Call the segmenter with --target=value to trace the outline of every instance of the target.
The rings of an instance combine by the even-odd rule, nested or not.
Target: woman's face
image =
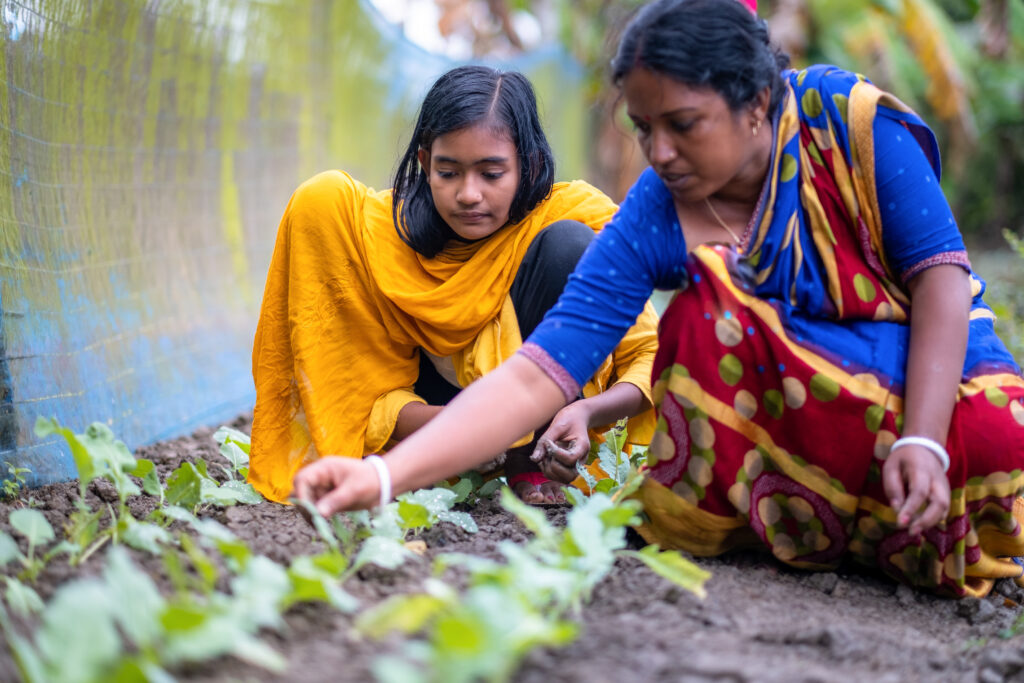
[[[762,179],[764,169],[753,169],[761,155],[755,153],[764,145],[755,143],[751,128],[756,112],[743,110],[733,113],[723,97],[709,87],[690,87],[670,77],[642,68],[635,68],[622,80],[622,88],[627,106],[627,113],[636,127],[637,136],[645,157],[677,201],[694,203],[722,190],[738,179],[760,171]],[[770,132],[762,131],[763,142],[770,138]]]
[[[418,154],[438,213],[459,237],[466,240],[476,240],[488,237],[507,223],[511,206],[519,185],[520,175],[516,148],[508,135],[496,131],[486,123],[446,133],[435,139],[429,151],[422,148]]]

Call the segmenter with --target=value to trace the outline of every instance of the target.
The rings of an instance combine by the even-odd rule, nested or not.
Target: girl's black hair
[[[612,62],[612,80],[618,86],[634,68],[640,67],[668,76],[689,86],[710,87],[725,99],[732,111],[736,112],[749,103],[766,87],[771,87],[770,113],[774,111],[785,91],[780,72],[789,65],[789,57],[771,43],[766,24],[738,0],[658,0],[639,11],[623,33],[616,56]]]
[[[455,234],[436,210],[425,174],[418,160],[419,149],[430,150],[435,139],[442,135],[481,123],[508,135],[516,149],[519,161],[520,181],[510,208],[508,224],[518,223],[549,194],[554,180],[554,158],[540,123],[533,87],[521,73],[505,72],[482,66],[462,66],[448,71],[433,84],[423,101],[411,140],[398,166],[393,183],[393,217],[399,237],[413,249],[428,258],[435,257]]]

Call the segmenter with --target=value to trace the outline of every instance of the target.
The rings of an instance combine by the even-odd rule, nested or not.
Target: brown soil
[[[683,592],[632,560],[620,560],[612,574],[597,587],[591,602],[578,617],[583,626],[582,636],[566,649],[534,651],[524,662],[514,680],[531,683],[618,681],[979,681],[1024,680],[1024,637],[1003,637],[1020,613],[1024,592],[1006,580],[985,600],[954,601],[922,594],[854,567],[819,574],[791,570],[765,556],[749,553],[696,561],[713,573],[705,600]],[[180,679],[196,681],[368,681],[371,660],[394,649],[395,641],[380,643],[361,639],[352,628],[353,618],[322,604],[299,605],[286,614],[287,628],[281,633],[265,633],[264,641],[288,660],[288,671],[278,676],[227,657],[173,673]],[[431,557],[438,552],[458,551],[496,558],[499,540],[525,541],[527,531],[493,501],[481,501],[470,510],[481,530],[473,535],[443,524],[421,535],[429,551],[393,572],[369,567],[344,586],[366,607],[398,592],[416,591],[431,573]],[[210,510],[207,514],[224,523],[256,551],[284,564],[293,556],[322,549],[304,520],[290,507],[265,502],[259,505]],[[188,437],[140,448],[136,455],[153,459],[164,477],[182,461],[200,456],[213,463],[218,458],[209,428]],[[30,495],[57,530],[62,527],[78,494],[76,482],[34,489]],[[45,569],[35,587],[45,600],[68,579],[97,572],[103,564],[103,551],[76,569],[56,560]],[[169,586],[158,559],[133,551],[133,559],[163,587]],[[116,499],[112,487],[95,482],[87,493],[92,507]],[[17,673],[6,647],[0,654],[0,681],[17,680]],[[154,508],[154,501],[145,496],[132,500],[132,512],[141,518]],[[7,517],[13,506],[0,504],[0,528],[8,532]],[[564,520],[565,508],[547,508],[547,513],[556,523]],[[233,425],[246,431],[249,418],[241,417]]]

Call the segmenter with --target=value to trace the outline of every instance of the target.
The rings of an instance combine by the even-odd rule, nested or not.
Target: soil
[[[988,599],[956,601],[920,593],[851,565],[833,573],[810,573],[790,569],[761,554],[745,553],[695,561],[713,574],[704,600],[684,592],[630,559],[620,559],[578,618],[583,627],[581,636],[567,648],[536,650],[527,657],[513,679],[524,683],[626,681],[981,681],[1024,680],[1024,637],[1006,634],[1021,613],[1024,591],[1004,579]],[[375,642],[361,639],[352,628],[353,618],[322,604],[302,604],[288,611],[284,631],[263,633],[263,642],[287,658],[288,669],[277,675],[227,657],[173,672],[180,681],[369,681],[371,661],[395,648],[395,641]],[[526,541],[527,530],[493,501],[483,500],[469,509],[480,529],[473,535],[445,523],[420,535],[428,551],[394,571],[366,567],[344,587],[367,607],[393,594],[418,590],[430,573],[434,554],[455,551],[497,558],[496,546],[501,540]],[[262,554],[282,564],[298,554],[319,553],[321,545],[295,508],[266,502],[207,511]],[[210,428],[190,436],[140,448],[135,455],[155,461],[163,479],[183,461],[200,456],[212,463],[218,459]],[[32,489],[31,497],[56,530],[63,526],[79,493],[77,481]],[[45,600],[68,579],[98,572],[104,563],[101,551],[77,568],[56,560],[43,571],[34,587]],[[164,588],[170,588],[159,559],[135,551],[132,558]],[[92,507],[117,499],[112,487],[100,481],[91,485],[86,498]],[[0,681],[18,680],[14,665],[5,647],[0,654]],[[131,500],[132,513],[143,519],[154,507],[154,499],[142,495]],[[565,521],[564,506],[544,509],[555,524]],[[0,504],[0,529],[10,531],[6,521],[12,505]],[[231,425],[247,432],[250,417],[243,415]]]

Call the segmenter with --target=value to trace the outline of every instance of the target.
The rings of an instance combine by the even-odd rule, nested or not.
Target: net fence
[[[131,448],[225,420],[251,408],[254,399],[250,355],[258,308],[278,221],[291,191],[306,178],[326,168],[342,168],[377,188],[385,186],[410,128],[417,104],[432,80],[454,63],[409,44],[366,3],[356,0],[0,0],[0,460],[31,468],[31,485],[75,478],[74,462],[55,440],[37,440],[32,429],[37,416],[54,416],[77,432],[95,420],[107,423]],[[526,71],[537,87],[547,129],[558,156],[560,178],[578,177],[582,171],[586,115],[580,70],[560,51],[536,52],[506,66]]]

